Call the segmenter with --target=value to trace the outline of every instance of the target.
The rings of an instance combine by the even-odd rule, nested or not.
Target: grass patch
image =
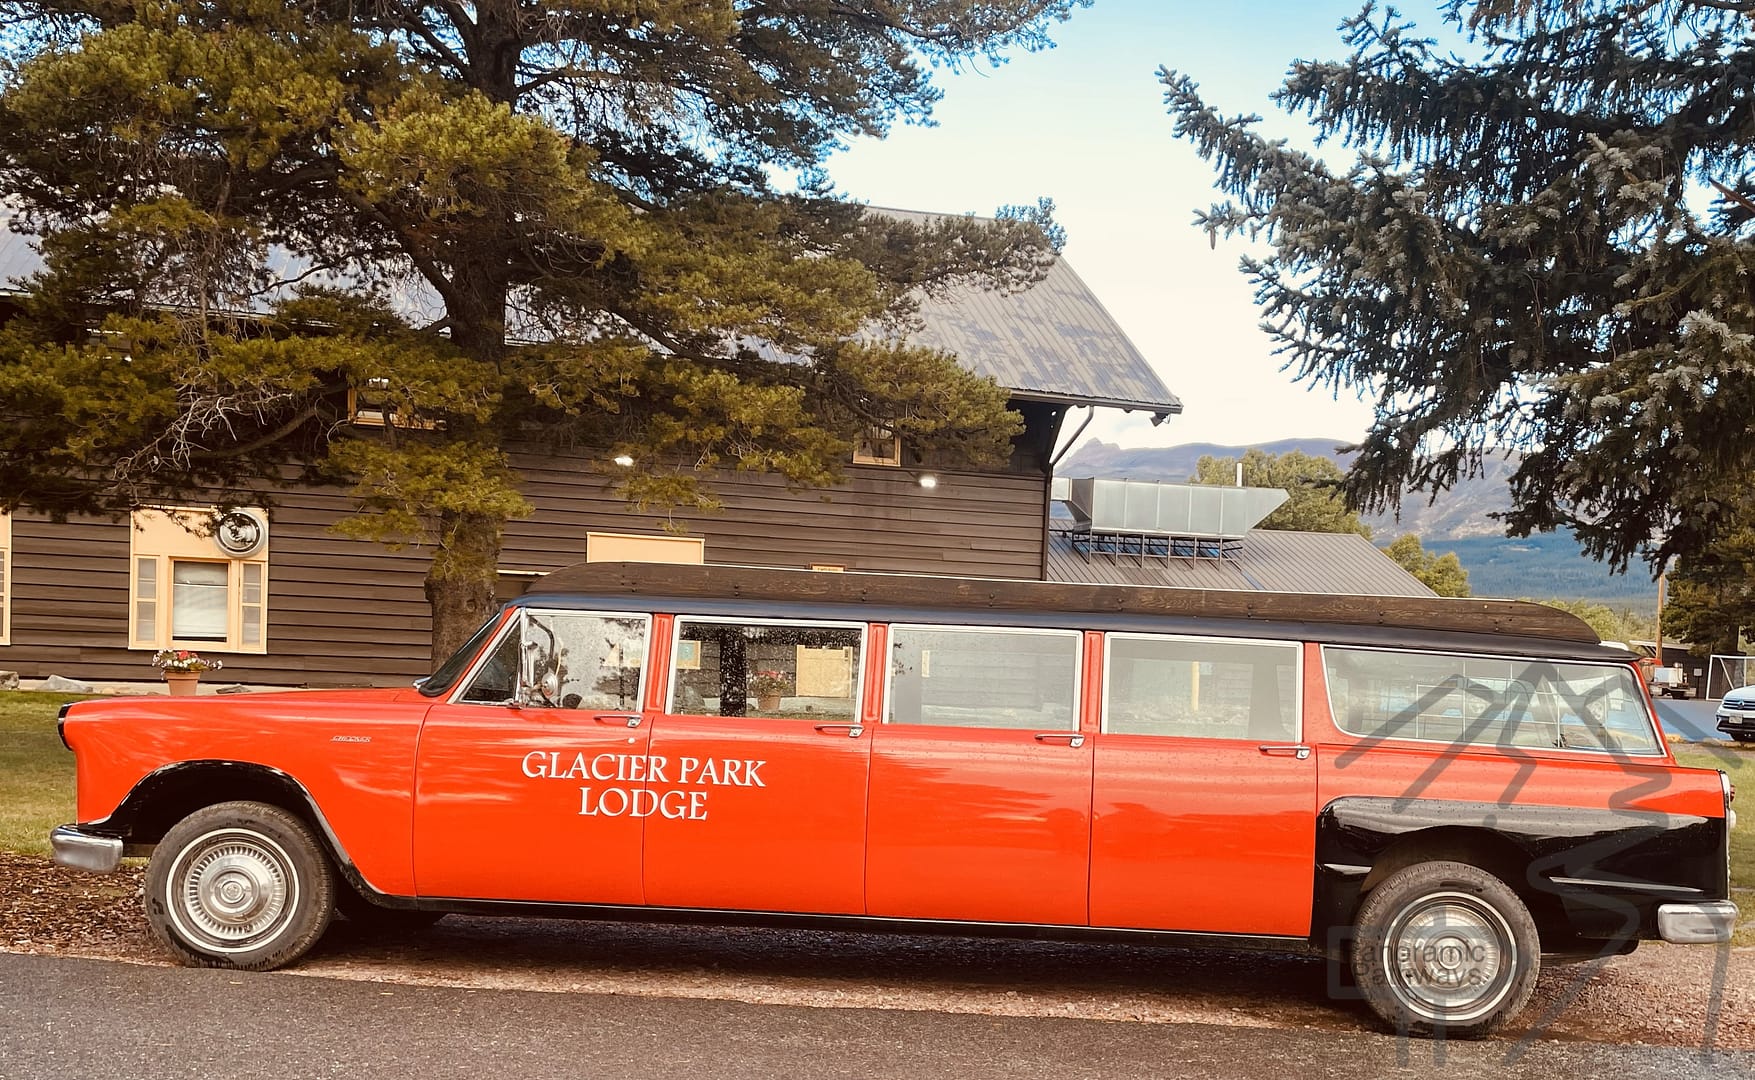
[[[1740,750],[1688,746],[1673,748],[1678,763],[1685,766],[1721,770],[1728,774],[1739,795],[1737,806],[1739,820],[1730,838],[1732,886],[1744,889],[1755,889],[1755,807],[1748,806],[1748,800],[1755,797],[1755,752]]]
[[[75,756],[63,746],[56,732],[56,716],[63,703],[84,698],[57,693],[14,691],[0,693],[0,850],[40,854],[48,853],[48,832],[56,825],[75,820]]]

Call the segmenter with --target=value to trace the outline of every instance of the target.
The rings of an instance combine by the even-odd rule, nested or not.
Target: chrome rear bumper
[[[1660,937],[1667,942],[1686,944],[1720,944],[1730,941],[1737,923],[1738,909],[1731,901],[1711,901],[1699,903],[1661,905],[1658,910],[1658,925]]]
[[[119,838],[95,835],[81,831],[77,826],[63,825],[53,829],[50,836],[53,861],[57,864],[99,873],[111,873],[117,871],[123,856],[124,842]]]

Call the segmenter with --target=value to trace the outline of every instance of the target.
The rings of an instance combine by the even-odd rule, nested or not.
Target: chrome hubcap
[[[1518,962],[1517,948],[1509,925],[1496,909],[1472,894],[1447,892],[1424,897],[1403,909],[1384,936],[1382,963],[1397,997],[1414,1013],[1429,1020],[1459,1022],[1480,1018],[1495,1008],[1509,992]]]
[[[279,845],[258,833],[242,830],[223,830],[205,834],[182,850],[169,880],[169,908],[177,923],[194,944],[207,950],[237,952],[259,947],[283,932],[291,921],[298,901],[298,883],[288,855]]]

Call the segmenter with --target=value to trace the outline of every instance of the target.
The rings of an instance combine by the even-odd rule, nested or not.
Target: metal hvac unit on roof
[[[1052,496],[1065,502],[1073,520],[1069,532],[1074,548],[1087,558],[1097,555],[1118,558],[1224,558],[1234,553],[1250,530],[1290,497],[1281,489],[1222,487],[1112,479],[1078,478],[1054,480]]]

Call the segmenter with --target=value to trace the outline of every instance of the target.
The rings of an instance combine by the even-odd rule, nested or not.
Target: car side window
[[[649,622],[648,616],[525,611],[494,646],[459,700],[479,704],[515,704],[525,707],[577,709],[600,711],[636,711],[639,707]]]
[[[685,618],[679,620],[668,712],[674,715],[754,716],[780,719],[849,720],[857,714],[863,635],[862,626],[780,621],[739,621]]]
[[[1294,739],[1297,735],[1298,667],[1301,649],[1297,644],[1214,640],[1110,633],[1106,684],[1105,731],[1109,733],[1254,740]]]
[[[892,627],[888,723],[1006,729],[1077,730],[1078,664],[1082,637],[1077,631],[912,626]]]

